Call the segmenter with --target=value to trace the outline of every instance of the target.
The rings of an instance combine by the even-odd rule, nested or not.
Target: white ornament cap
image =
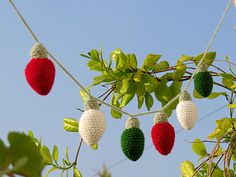
[[[126,122],[126,129],[133,128],[139,128],[140,127],[140,123],[138,119],[134,117],[129,117]]]
[[[45,47],[40,43],[36,43],[32,48],[30,52],[30,57],[33,58],[48,58],[48,53]]]
[[[199,65],[197,72],[197,73],[200,72],[204,72],[208,70],[209,65],[207,63],[203,62]]]
[[[154,116],[154,125],[161,122],[167,122],[167,117],[168,117],[166,113],[164,111],[161,111],[157,112]]]
[[[190,95],[187,91],[183,91],[180,95],[179,98],[179,102],[184,101],[191,101],[192,99]]]
[[[94,109],[99,110],[99,105],[97,101],[94,97],[90,96],[89,95],[85,101],[84,105],[85,111],[90,109]]]

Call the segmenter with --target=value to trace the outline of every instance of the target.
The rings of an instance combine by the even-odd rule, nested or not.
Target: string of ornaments
[[[37,43],[31,48],[30,55],[31,58],[25,69],[25,76],[28,83],[33,90],[40,95],[44,96],[49,94],[53,86],[55,78],[55,67],[52,61],[48,57],[46,48],[41,43]],[[95,98],[89,95],[84,102],[84,108],[85,110],[81,116],[79,123],[79,132],[83,140],[87,145],[92,146],[97,145],[104,133],[106,128],[106,123],[105,114],[99,110],[100,106]],[[126,122],[125,130],[121,133],[121,149],[127,158],[132,161],[137,161],[142,156],[145,145],[145,141],[144,134],[140,128],[140,121],[135,117],[129,117]],[[151,130],[151,136],[154,147],[163,156],[170,154],[174,146],[175,140],[175,131],[173,126],[168,121],[168,117],[164,111],[159,111],[154,116],[154,124]],[[198,116],[197,108],[193,102],[190,95],[187,91],[183,91],[179,97],[179,102],[176,108],[176,113],[178,121],[183,129],[190,130],[194,127]],[[209,66],[204,62],[202,62],[194,76],[194,88],[201,96],[205,97],[209,96],[213,88],[213,79],[211,75],[207,70]]]

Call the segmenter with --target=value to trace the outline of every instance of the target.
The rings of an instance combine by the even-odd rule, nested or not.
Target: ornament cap
[[[202,62],[199,66],[198,71],[197,69],[197,73],[200,72],[204,72],[208,70],[208,64],[206,62]]]
[[[48,58],[47,52],[48,53],[45,47],[40,43],[36,43],[32,48],[30,52],[30,57],[33,58]]]
[[[86,111],[90,109],[91,109],[99,110],[99,105],[97,101],[94,97],[90,96],[86,98],[88,99],[85,100],[84,108],[85,106],[85,111]]]
[[[139,128],[140,127],[140,123],[138,119],[134,117],[129,117],[126,122],[126,129],[133,128]]]
[[[162,122],[167,122],[168,121],[167,118],[168,117],[166,113],[162,111],[158,112],[154,115],[154,124],[156,124]]]
[[[190,95],[187,91],[183,91],[180,96],[179,98],[179,102],[184,101],[191,101],[192,99]]]

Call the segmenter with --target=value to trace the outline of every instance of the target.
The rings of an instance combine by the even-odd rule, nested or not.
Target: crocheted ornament
[[[90,146],[97,144],[100,139],[105,131],[106,126],[106,122],[104,113],[99,110],[99,105],[96,100],[92,97],[88,97],[88,98],[85,102],[85,111],[82,115],[79,122],[79,131],[81,136],[85,143],[89,145]]]
[[[195,89],[201,96],[206,97],[210,95],[212,91],[213,87],[213,79],[211,75],[207,70],[207,64],[203,63],[200,66],[200,67],[194,77],[194,85]]]
[[[191,100],[191,96],[185,91],[180,95],[179,100],[179,102],[176,108],[176,112],[178,120],[180,124],[184,129],[189,130],[193,128],[197,119],[198,114],[197,109],[195,105]]]
[[[167,120],[167,115],[163,112],[159,112],[155,114],[154,119],[154,126],[152,127],[151,134],[152,140],[155,147],[157,151],[161,154],[166,156],[167,155],[170,153],[174,145],[175,139],[175,131],[173,127]]]
[[[51,60],[48,59],[47,54],[47,50],[39,43],[35,44],[31,50],[30,56],[31,54],[31,59],[29,63],[27,65],[25,69],[25,76],[28,83],[34,91],[41,95],[47,95],[50,91],[53,85],[55,77],[55,67]]]
[[[123,152],[127,158],[133,161],[137,161],[141,156],[143,154],[144,148],[144,144],[145,140],[144,135],[142,131],[139,127],[139,122],[137,118],[128,118],[127,122],[126,123],[126,128],[123,132],[121,136],[121,148]]]

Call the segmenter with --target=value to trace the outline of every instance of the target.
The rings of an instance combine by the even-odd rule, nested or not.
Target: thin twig
[[[203,140],[200,142],[199,143],[201,143],[202,142],[207,143],[216,143],[217,141]],[[185,140],[186,142],[191,143],[197,143],[199,142],[193,142],[186,139]],[[223,142],[218,142],[221,143],[229,143],[227,142],[221,141]]]
[[[83,141],[82,137],[81,139],[76,153],[75,159],[73,164],[75,164],[76,166],[78,159],[79,154]]]
[[[225,154],[225,153],[226,152],[222,153],[220,157],[214,166],[212,170],[210,175],[212,175],[217,166]]]

